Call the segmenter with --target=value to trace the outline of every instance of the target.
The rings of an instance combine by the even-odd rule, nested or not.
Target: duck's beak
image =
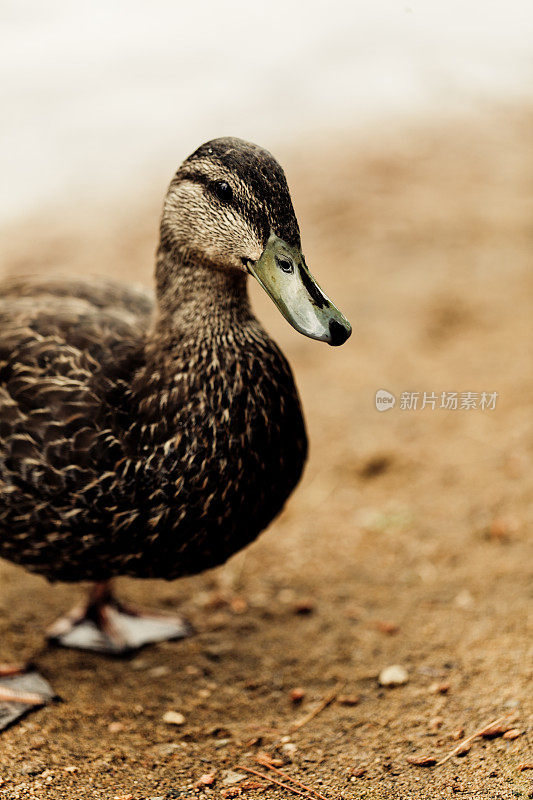
[[[348,321],[323,292],[308,270],[300,250],[289,245],[272,232],[266,246],[259,260],[247,262],[248,271],[254,276],[269,295],[290,324],[301,333],[311,338],[327,342],[334,346],[342,345],[351,335],[351,327]]]

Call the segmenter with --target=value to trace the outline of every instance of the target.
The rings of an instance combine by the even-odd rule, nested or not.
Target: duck
[[[284,317],[300,334],[333,346],[342,345],[351,334],[350,324],[312,277],[302,252],[300,232],[284,171],[270,151],[232,136],[205,142],[184,161],[173,176],[163,204],[153,291],[109,279],[69,277],[17,277],[0,282],[0,556],[52,581],[93,583],[89,598],[51,626],[48,637],[59,645],[115,654],[125,653],[151,642],[184,637],[192,631],[182,618],[133,607],[115,597],[112,582],[116,576],[172,580],[213,568],[253,541],[276,517],[299,482],[307,456],[307,435],[298,393],[288,361],[250,309],[247,284],[251,277],[261,285]],[[45,702],[51,693],[30,683],[24,667],[0,667],[0,702],[25,707]]]

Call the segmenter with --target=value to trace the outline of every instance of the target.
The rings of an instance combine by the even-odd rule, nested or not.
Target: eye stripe
[[[269,224],[265,217],[263,221],[259,210],[250,206],[250,201],[242,200],[234,190],[231,204],[231,208],[237,210],[241,217],[254,227],[261,238],[268,238]],[[210,191],[213,185],[216,181],[210,176],[203,172],[196,170],[191,170],[177,175],[179,182],[187,181],[201,185]]]
[[[237,177],[236,184],[232,181],[233,191],[233,198],[231,204],[225,207],[238,213],[251,227],[259,240],[265,246],[269,236],[271,227],[270,215],[262,202],[250,191],[250,187],[246,184],[242,186],[242,178]],[[217,178],[210,174],[192,167],[193,161],[188,163],[178,171],[174,179],[175,184],[187,181],[204,186],[210,195],[212,186],[218,179],[222,182],[223,178]]]
[[[192,171],[183,174],[180,178],[180,182],[183,181],[188,181],[200,184],[206,186],[211,182],[211,179],[204,173],[197,171]]]

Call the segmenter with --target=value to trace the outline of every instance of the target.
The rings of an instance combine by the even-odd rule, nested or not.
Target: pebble
[[[298,704],[302,701],[305,696],[305,690],[301,687],[297,687],[292,689],[290,693],[290,699],[294,704]]]
[[[489,526],[489,536],[494,539],[499,540],[503,540],[508,538],[519,530],[520,525],[518,519],[511,517],[496,517]]]
[[[116,733],[120,732],[124,730],[124,726],[123,722],[115,721],[108,724],[108,731],[111,733]]]
[[[296,595],[295,591],[289,588],[284,588],[286,589],[281,589],[278,593],[277,598],[280,603],[287,605],[293,604],[296,600]]]
[[[241,614],[245,612],[248,608],[247,600],[241,597],[236,596],[231,599],[230,604],[231,610],[236,614]]]
[[[44,736],[35,736],[32,740],[31,744],[31,748],[34,749],[39,749],[45,745],[46,745],[47,741]]]
[[[348,706],[354,706],[358,705],[360,701],[360,697],[357,695],[341,695],[337,698],[337,702],[341,705]]]
[[[412,756],[407,758],[407,762],[415,766],[425,767],[429,767],[434,766],[437,762],[435,757],[431,756],[422,756],[418,757]]]
[[[513,740],[519,738],[523,733],[523,731],[518,729],[510,729],[503,734],[503,739],[508,740]]]
[[[228,770],[224,775],[221,783],[225,786],[231,786],[236,784],[247,778],[247,775],[233,770]]]
[[[45,766],[41,763],[34,761],[30,761],[22,764],[20,771],[22,775],[28,776],[40,774],[45,770]]]
[[[407,670],[402,665],[392,665],[385,668],[380,672],[378,680],[381,686],[393,687],[408,683],[409,677]]]
[[[295,604],[293,608],[293,612],[298,615],[309,615],[313,613],[315,609],[315,603],[310,599],[303,599]]]
[[[374,624],[375,628],[380,632],[391,636],[397,633],[399,629],[398,625],[390,621],[386,620],[377,620]]]
[[[160,756],[168,756],[172,754],[177,750],[181,749],[181,745],[176,743],[168,743],[157,746],[156,751]]]
[[[506,733],[509,729],[509,725],[505,723],[501,724],[496,724],[485,728],[481,736],[486,739],[491,739],[499,737]]]
[[[282,744],[280,749],[287,758],[292,761],[297,751],[297,747],[294,743],[290,742],[288,743]]]
[[[179,712],[173,711],[167,711],[163,716],[163,721],[168,724],[173,725],[180,726],[185,724],[185,718],[183,714]]]
[[[216,778],[216,773],[207,773],[201,776],[197,782],[195,786],[211,786],[215,782]]]
[[[352,769],[351,774],[354,778],[360,778],[364,776],[367,771],[367,767],[356,767]]]
[[[149,674],[155,678],[162,677],[169,674],[170,670],[168,666],[162,665],[153,667],[149,670]]]
[[[228,745],[231,741],[231,739],[227,738],[223,738],[215,740],[214,745],[215,749],[219,749],[224,747]]]
[[[218,661],[225,655],[231,652],[232,646],[229,642],[222,642],[218,643],[215,643],[204,648],[204,655],[211,660]]]
[[[429,687],[429,692],[433,694],[444,694],[448,693],[451,685],[447,682],[433,682]]]
[[[455,603],[458,607],[463,609],[467,609],[471,608],[474,604],[474,599],[472,595],[468,589],[463,589],[456,595],[455,599]]]

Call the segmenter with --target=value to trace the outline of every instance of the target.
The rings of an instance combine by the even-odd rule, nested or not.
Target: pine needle
[[[502,724],[510,718],[514,716],[517,713],[513,711],[506,714],[499,718],[498,718],[487,724],[477,731],[461,741],[449,754],[436,764],[437,767],[443,765],[466,746],[479,737],[482,736],[492,728],[496,727]]]
[[[293,732],[299,729],[305,725],[313,719],[319,714],[335,700],[337,696],[337,692],[334,692],[326,697],[324,700],[319,703],[319,705],[308,714],[298,721],[291,726],[290,730]]]
[[[257,776],[263,779],[279,786],[288,790],[293,793],[308,799],[313,795],[305,794],[303,793],[288,784],[283,783],[275,779],[256,770],[246,767],[239,767],[242,771],[248,772]]]
[[[321,794],[314,789],[305,785],[286,773],[279,769],[273,766],[267,762],[257,757],[256,761],[263,766],[275,772],[280,775],[284,779],[292,782],[299,787],[304,789],[308,792],[314,795],[321,800],[328,800],[325,796]]]

